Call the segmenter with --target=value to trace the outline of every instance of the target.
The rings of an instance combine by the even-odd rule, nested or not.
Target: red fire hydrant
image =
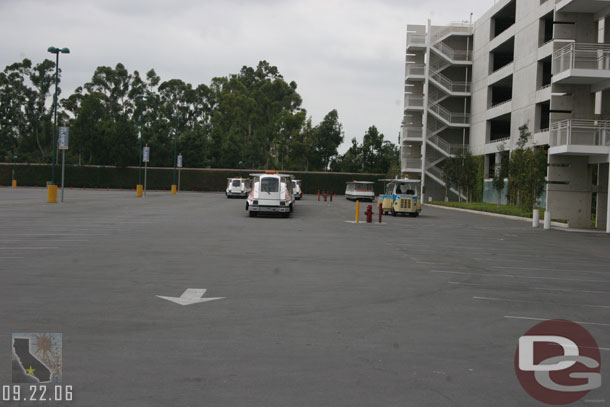
[[[318,190],[317,195],[317,200],[320,201],[320,190]]]
[[[373,210],[372,209],[372,205],[367,205],[367,208],[365,212],[366,217],[366,221],[367,223],[371,223],[372,221]]]

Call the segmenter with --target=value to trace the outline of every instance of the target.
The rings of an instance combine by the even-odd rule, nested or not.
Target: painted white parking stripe
[[[547,321],[551,319],[547,318],[536,318],[532,317],[514,316],[504,316],[504,318],[511,319],[533,320],[538,321]],[[585,321],[572,321],[580,324],[585,325],[606,326],[610,326],[610,324],[608,323],[585,322],[583,322]]]
[[[583,293],[606,294],[610,294],[610,291],[605,291],[583,290],[561,289],[550,288],[538,287],[489,287],[484,284],[468,283],[449,281],[448,284],[458,285],[471,286],[482,287],[492,289],[506,288],[512,290],[521,289],[530,290],[551,291],[564,292]]]
[[[492,297],[487,297],[473,296],[472,298],[477,300],[481,300],[507,302],[530,303],[545,304],[550,305],[573,306],[610,309],[610,306],[606,305],[582,304],[568,303],[548,302],[544,301],[526,300],[515,299]]]
[[[490,268],[501,269],[524,270],[537,271],[560,272],[582,273],[586,273],[599,274],[610,276],[610,272],[606,271],[581,270],[567,269],[548,268],[526,267],[503,266],[490,266]]]
[[[562,278],[554,277],[532,276],[520,276],[508,274],[500,274],[478,273],[467,272],[449,271],[431,270],[430,273],[440,273],[453,274],[468,275],[499,278],[532,279],[552,280],[565,281],[583,282],[604,283],[608,284],[610,281],[606,280],[598,280],[578,279]]]
[[[0,250],[44,250],[59,249],[59,247],[0,247]]]

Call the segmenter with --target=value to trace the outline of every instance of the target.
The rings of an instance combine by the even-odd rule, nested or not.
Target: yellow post
[[[12,180],[12,188],[17,188],[17,180]]]
[[[57,185],[49,185],[47,186],[48,192],[48,203],[57,203]]]
[[[358,223],[359,223],[359,216],[360,204],[358,199],[356,202],[356,211],[355,222]]]
[[[139,184],[138,183],[136,190],[136,196],[138,197],[142,197],[143,195],[143,185]]]
[[[176,194],[177,192],[177,187],[176,185],[172,185],[171,188],[171,194]]]

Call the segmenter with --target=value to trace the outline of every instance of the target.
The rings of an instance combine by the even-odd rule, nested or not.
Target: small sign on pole
[[[178,183],[177,188],[179,192],[180,190],[180,176],[182,165],[182,156],[180,153],[177,157],[178,176]]]
[[[146,145],[143,149],[143,161],[145,165],[144,178],[144,196],[146,196],[147,188],[147,163],[149,162],[150,154],[150,148]]]
[[[64,127],[59,127],[59,133],[58,146],[59,150],[67,150],[69,146],[69,127],[62,126]]]
[[[64,203],[64,190],[65,168],[65,151],[68,150],[69,144],[69,127],[65,126],[61,126],[63,127],[59,127],[58,150],[62,150],[62,164],[61,187],[61,202]]]

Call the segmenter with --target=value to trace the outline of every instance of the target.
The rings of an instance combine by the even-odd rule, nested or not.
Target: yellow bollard
[[[12,188],[17,188],[17,180],[12,180]]]
[[[355,222],[358,223],[359,223],[359,216],[360,204],[358,199],[356,202],[356,213]]]
[[[143,185],[139,184],[138,183],[136,190],[136,196],[138,197],[142,197],[143,195]]]
[[[48,203],[57,203],[57,185],[49,185],[47,186],[48,192]]]
[[[177,192],[177,187],[176,185],[172,185],[171,188],[171,194],[176,194]]]

